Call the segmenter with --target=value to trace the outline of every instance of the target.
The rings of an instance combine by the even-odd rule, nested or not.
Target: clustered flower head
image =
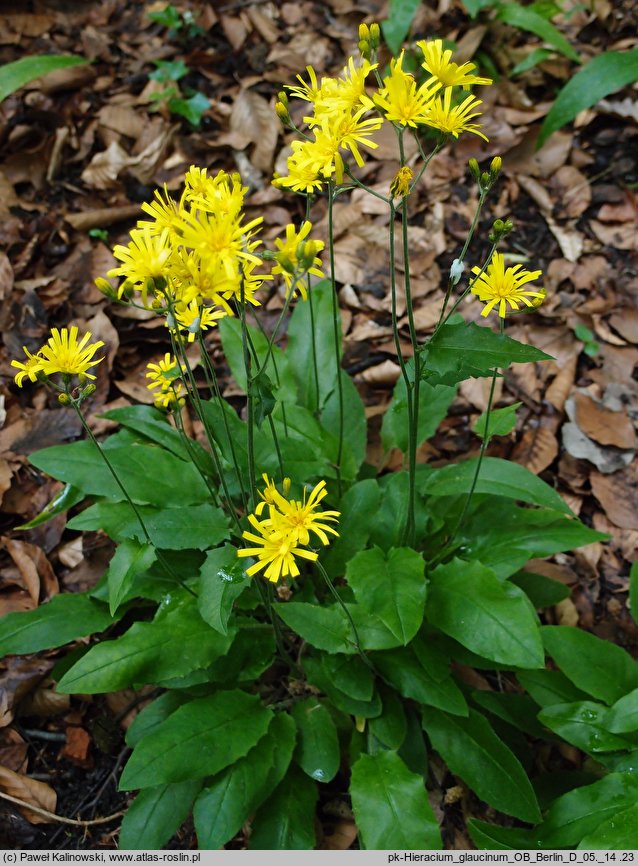
[[[210,177],[207,170],[192,166],[185,176],[185,187],[179,199],[174,199],[166,189],[156,191],[154,200],[141,206],[148,218],[140,220],[131,232],[129,244],[117,244],[112,252],[120,264],[108,272],[108,277],[122,280],[116,290],[102,277],[95,281],[100,290],[126,302],[137,297],[142,305],[165,315],[167,325],[175,337],[190,342],[227,315],[233,315],[237,304],[260,306],[255,294],[265,282],[282,273],[281,268],[269,273],[262,262],[266,256],[259,251],[262,242],[257,238],[264,217],[245,218],[244,203],[247,188],[242,186],[240,176],[222,171]],[[307,271],[323,277],[316,254],[323,245],[316,243]],[[306,239],[311,229],[310,223],[305,223],[298,240]],[[287,226],[286,243],[295,227]],[[290,281],[284,276],[285,285],[290,289]]]
[[[151,391],[158,389],[154,395],[154,403],[156,407],[170,410],[178,408],[184,405],[184,389],[180,379],[182,372],[176,358],[167,352],[158,363],[148,363],[146,377],[151,380],[147,387]]]
[[[21,388],[26,377],[32,382],[60,373],[64,377],[79,376],[81,380],[97,378],[86,371],[101,362],[104,358],[94,358],[95,352],[104,345],[103,341],[89,342],[93,336],[87,331],[78,343],[78,326],[69,328],[52,328],[48,341],[34,354],[24,347],[26,362],[12,360],[11,365],[19,370],[15,377],[16,384]]]
[[[372,61],[379,45],[378,26],[362,25],[359,32],[359,42],[362,58],[358,65],[351,56],[340,78],[323,77],[319,81],[313,67],[307,66],[308,81],[297,75],[299,83],[288,87],[290,94],[311,104],[314,112],[303,119],[311,134],[304,139],[292,141],[287,176],[275,178],[275,185],[305,194],[318,192],[326,181],[342,182],[345,171],[344,153],[349,150],[359,168],[364,164],[360,146],[373,149],[378,146],[372,137],[386,119],[398,127],[429,127],[454,138],[467,131],[485,138],[474,118],[478,116],[477,108],[482,102],[470,94],[459,103],[455,97],[455,88],[491,84],[491,80],[474,74],[475,65],[471,63],[457,64],[451,60],[452,50],[443,50],[442,39],[417,42],[424,56],[422,66],[429,75],[420,85],[411,73],[404,71],[404,52],[390,62],[390,72],[371,95],[366,90],[366,79],[379,66]],[[280,97],[278,114],[287,125],[292,125],[287,100]]]
[[[535,290],[523,288],[529,283],[540,278],[542,273],[540,270],[533,272],[523,269],[521,264],[506,269],[503,255],[495,252],[486,270],[482,274],[480,268],[476,266],[471,269],[477,277],[471,285],[471,292],[477,296],[482,301],[486,302],[485,306],[481,312],[481,316],[486,316],[498,305],[498,314],[501,318],[505,318],[509,306],[512,311],[518,311],[520,302],[530,309],[540,306],[546,296],[546,290],[542,288]]]
[[[325,481],[320,481],[307,496],[304,488],[303,500],[289,499],[290,479],[284,479],[282,486],[283,494],[278,490],[273,480],[264,474],[265,489],[260,494],[261,500],[248,519],[255,532],[243,531],[243,537],[254,545],[237,551],[239,557],[257,557],[257,562],[249,567],[246,572],[250,576],[262,570],[269,581],[276,582],[282,577],[297,577],[300,573],[295,557],[313,561],[318,558],[317,552],[307,549],[311,542],[311,532],[324,546],[330,543],[329,535],[338,536],[337,531],[329,524],[338,520],[340,513],[332,510],[322,511],[319,505],[327,494]],[[267,509],[267,518],[258,519]]]

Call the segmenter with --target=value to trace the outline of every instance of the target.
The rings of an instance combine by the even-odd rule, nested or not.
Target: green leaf
[[[517,3],[509,3],[499,2],[498,7],[497,18],[507,24],[532,33],[573,61],[579,63],[580,57],[571,44],[553,25],[539,14],[531,9],[523,7]]]
[[[165,692],[142,709],[140,713],[135,717],[125,736],[126,744],[133,749],[142,739],[159,725],[181,706],[190,700],[190,696],[180,690],[170,690]]]
[[[349,715],[358,716],[365,718],[372,718],[380,715],[382,707],[380,697],[374,692],[370,700],[359,700],[338,688],[334,680],[335,661],[328,656],[322,655],[318,657],[307,656],[303,659],[302,666],[309,681],[325,693],[336,708]]]
[[[161,448],[143,445],[108,447],[108,458],[119,478],[125,480],[127,493],[134,502],[163,506],[167,503],[182,505],[208,501],[211,495],[201,477],[192,463],[183,461]],[[30,456],[30,462],[37,468],[56,478],[74,485],[86,493],[122,501],[125,497],[93,442],[86,440],[66,445],[49,447]]]
[[[162,82],[171,81],[178,81],[190,72],[189,68],[181,58],[173,61],[165,60],[152,60],[157,69],[148,75],[150,80]]]
[[[575,118],[579,112],[594,105],[603,98],[638,80],[638,47],[626,52],[608,51],[595,56],[579,69],[560,91],[541,128],[537,142],[537,148],[541,147],[551,134]]]
[[[621,750],[631,747],[631,742],[609,732],[607,728],[608,707],[591,701],[582,701],[573,703],[559,704],[545,708],[538,715],[539,721],[566,741],[591,754]]]
[[[323,658],[323,667],[329,674],[334,685],[343,692],[358,700],[369,701],[373,698],[375,678],[371,670],[359,656],[352,656],[336,654]]]
[[[370,541],[386,551],[393,547],[400,547],[403,542],[407,520],[410,484],[408,471],[398,471],[387,474],[379,479],[379,484],[382,490],[382,500],[376,512],[370,515],[369,522]],[[420,497],[416,497],[415,518],[417,527],[425,527],[428,517],[427,510]]]
[[[26,530],[34,528],[45,523],[57,515],[64,512],[84,499],[85,494],[80,490],[67,483],[52,499],[35,518],[26,523],[16,527],[17,530]]]
[[[431,574],[426,614],[428,621],[472,651],[489,659],[522,668],[544,668],[544,656],[537,618],[531,603],[519,588],[499,581],[491,571],[478,562],[465,562],[455,558],[451,563],[437,567]]]
[[[300,404],[312,412],[323,408],[330,394],[336,390],[338,369],[335,358],[334,315],[335,310],[332,286],[328,280],[324,280],[311,287],[308,301],[297,303],[290,319],[287,332],[288,340],[286,354],[297,381]],[[338,346],[339,358],[341,354],[341,323],[337,308]],[[315,356],[318,373],[318,383],[315,379],[315,364],[313,360],[313,351]]]
[[[586,699],[587,695],[574,686],[561,671],[553,670],[518,671],[516,675],[520,683],[529,693],[537,704],[542,707],[552,706],[556,704],[568,703]]]
[[[455,715],[467,715],[468,711],[467,705],[462,693],[450,676],[449,661],[443,654],[421,641],[418,657],[413,646],[376,653],[373,657],[375,666],[386,681],[397,689],[404,697],[414,699],[420,703],[445,710]]]
[[[282,850],[301,850],[312,849],[316,846],[315,829],[315,806],[318,794],[316,783],[293,764],[284,779],[257,812],[253,820],[250,842],[250,849],[263,851]]]
[[[638,731],[638,688],[620,698],[610,709],[606,720],[607,728],[611,733],[630,733]]]
[[[403,41],[408,34],[417,9],[421,4],[421,0],[389,0],[388,18],[380,23],[384,38],[393,55],[398,55]]]
[[[472,840],[478,849],[499,850],[526,849],[535,847],[532,831],[516,828],[496,826],[480,820],[471,818],[467,823],[468,829]]]
[[[523,590],[538,611],[555,605],[569,596],[570,592],[569,588],[558,581],[542,575],[524,571],[520,571],[511,578],[511,582]]]
[[[203,620],[217,631],[224,635],[228,633],[228,622],[234,602],[250,583],[250,579],[245,574],[243,566],[237,556],[237,550],[233,545],[227,544],[222,547],[209,551],[200,571],[200,591],[198,599],[198,608]]]
[[[133,585],[137,575],[146,572],[156,560],[157,554],[152,544],[141,544],[130,540],[126,540],[118,545],[115,553],[109,564],[107,575],[109,594],[109,606],[112,617],[113,616]]]
[[[357,472],[365,458],[367,443],[367,423],[364,404],[354,383],[345,371],[340,370],[343,402],[343,422],[344,444],[342,459],[342,476],[347,480],[354,480]],[[326,430],[330,431],[337,444],[340,425],[339,391],[335,389],[327,397],[321,413],[321,424]]]
[[[468,718],[452,716],[430,707],[424,707],[422,711],[424,727],[432,743],[452,772],[465,781],[479,797],[498,810],[533,824],[540,820],[540,812],[534,791],[524,770],[517,758],[502,742],[482,715],[471,709]]]
[[[361,649],[366,650],[380,650],[393,648],[401,645],[401,641],[397,638],[377,616],[372,614],[360,605],[353,603],[347,603],[346,607],[351,616],[358,633]]]
[[[638,560],[631,564],[630,573],[629,598],[629,604],[628,606],[633,619],[638,623]]]
[[[210,455],[197,440],[186,440],[184,436],[170,424],[166,415],[153,407],[146,405],[134,405],[109,410],[98,416],[117,422],[126,428],[135,431],[186,461],[191,461],[194,455],[198,465],[208,474],[214,477],[215,473],[214,464]]]
[[[216,773],[243,757],[265,734],[273,716],[272,712],[263,707],[257,697],[234,689],[194,700],[180,707],[137,745],[124,769],[120,781],[120,790],[151,787],[162,784],[202,778]]]
[[[74,66],[87,64],[89,61],[82,57],[69,55],[32,55],[0,66],[0,102],[8,96],[28,83],[53,71]]]
[[[353,808],[362,846],[369,850],[440,850],[442,846],[438,824],[429,804],[422,777],[409,771],[395,751],[383,751],[373,755],[362,754],[352,768],[350,787]]]
[[[228,519],[220,508],[207,503],[203,504],[161,508],[141,505],[137,507],[153,544],[160,549],[178,550],[195,549],[204,550],[221,542],[229,536]],[[115,540],[136,539],[141,543],[146,540],[138,519],[128,502],[112,502],[102,499],[68,521],[67,528],[81,530],[102,530]]]
[[[405,741],[407,730],[407,722],[402,700],[393,689],[381,684],[379,688],[383,708],[380,716],[369,720],[368,725],[371,734],[388,749],[398,750]]]
[[[534,830],[539,847],[553,849],[574,847],[595,830],[605,821],[624,809],[635,806],[638,795],[638,778],[630,774],[614,774],[606,776],[595,783],[575,789],[557,799],[549,809],[542,824]]]
[[[420,383],[419,396],[419,413],[417,433],[417,447],[433,436],[442,420],[446,417],[448,409],[456,394],[456,387],[447,385],[431,385],[425,381]],[[381,435],[383,447],[387,450],[396,447],[406,453],[408,449],[408,422],[406,388],[404,378],[400,376],[394,388],[392,399],[383,417]],[[411,360],[408,364],[409,370],[414,368]]]
[[[505,369],[512,363],[551,360],[550,356],[532,346],[523,344],[511,338],[475,324],[462,322],[444,325],[428,344],[424,352],[424,376],[430,385],[439,384],[453,385],[468,378],[491,375],[495,368]]]
[[[493,457],[484,457],[475,489],[476,494],[484,493],[545,507],[569,515],[573,514],[560,495],[546,483],[519,464]],[[476,469],[477,459],[471,459],[435,470],[425,479],[420,492],[428,496],[454,496],[466,493],[471,489]]]
[[[284,604],[279,604],[276,609],[279,617],[301,637],[311,645],[330,653],[352,653],[357,651],[353,641],[352,628],[342,608],[337,605],[327,605],[321,606],[314,604],[302,602],[288,602]]]
[[[605,820],[591,833],[581,840],[578,849],[601,850],[638,850],[638,802],[628,808],[618,812]]]
[[[80,692],[90,694],[112,691],[143,683],[156,683],[204,668],[229,649],[233,636],[224,636],[213,630],[198,614],[195,600],[190,596],[186,602],[180,603],[166,613],[161,611],[153,622],[137,622],[121,637],[95,645],[63,676],[58,685],[58,691],[67,693]],[[181,781],[181,779],[165,779],[152,784],[160,784],[164,781]]]
[[[296,728],[292,720],[286,713],[279,713],[272,720],[265,736],[243,757],[217,775],[210,784],[206,786],[197,799],[193,812],[199,847],[206,850],[217,850],[234,837],[254,811],[279,783],[287,771],[293,752]]]
[[[202,116],[210,107],[210,103],[207,97],[201,93],[195,93],[187,98],[182,98],[174,96],[169,99],[168,106],[170,112],[182,116],[194,127],[199,127]]]
[[[296,723],[298,731],[298,739],[295,759],[307,775],[318,782],[328,782],[334,778],[340,766],[340,750],[336,727],[328,710],[316,698],[312,697],[296,703],[290,712]]]
[[[179,828],[189,815],[194,800],[201,787],[201,780],[190,780],[184,782],[149,788],[140,792],[128,808],[123,818],[118,841],[120,849],[131,850],[160,850]]]
[[[542,626],[541,631],[545,649],[560,669],[579,689],[608,704],[613,704],[630,691],[638,687],[638,663],[621,647],[597,637],[578,628],[566,626]]]
[[[513,67],[509,73],[510,77],[513,77],[531,69],[553,56],[553,51],[542,48],[535,48],[528,53],[523,59]]]
[[[0,619],[0,656],[11,654],[28,654],[61,646],[78,638],[102,631],[112,624],[114,620],[106,606],[89,598],[86,593],[67,593],[54,596],[49,602],[30,611],[9,613]]]
[[[403,645],[407,644],[415,635],[422,624],[426,593],[423,557],[411,548],[392,548],[386,555],[379,547],[357,553],[349,562],[346,571],[346,580],[353,590],[358,603],[366,610],[377,616]]]
[[[235,380],[244,393],[246,394],[247,382],[243,351],[241,321],[237,318],[227,316],[219,322],[219,329],[225,356]],[[274,394],[277,399],[293,405],[296,403],[297,391],[294,372],[287,352],[283,352],[278,346],[274,345],[264,372],[270,382],[275,383]],[[264,363],[268,352],[268,338],[259,330],[251,326],[247,326],[248,333],[261,367]]]
[[[240,683],[250,683],[256,679],[272,665],[275,649],[275,640],[271,629],[263,629],[263,624],[255,621],[251,618],[237,618],[237,633],[229,651],[225,655],[218,658],[208,670],[208,676],[211,681],[228,686]]]
[[[340,518],[340,525],[349,527],[347,532],[341,532],[339,537],[335,539],[327,550],[322,555],[322,562],[329,574],[343,573],[347,562],[360,550],[366,547],[370,531],[370,517],[377,511],[381,497],[381,491],[376,479],[367,479],[355,483],[345,494],[339,502]]]
[[[502,436],[507,435],[516,427],[516,415],[517,409],[522,405],[521,401],[499,409],[492,409],[489,416],[489,426],[487,427],[488,439],[494,436]],[[473,430],[481,439],[485,439],[486,427],[488,420],[487,413],[483,412],[475,422],[473,426]]]
[[[536,718],[537,708],[531,696],[516,693],[502,692],[497,692],[475,689],[472,693],[473,700],[483,709],[517,729],[537,738],[546,738],[546,734]]]

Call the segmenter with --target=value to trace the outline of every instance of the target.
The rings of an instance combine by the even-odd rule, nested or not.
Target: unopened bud
[[[370,37],[369,41],[372,50],[375,51],[379,48],[380,42],[380,28],[378,23],[374,23],[370,25]]]
[[[280,252],[275,254],[275,257],[278,263],[282,268],[283,270],[292,275],[296,274],[295,273],[295,265],[291,261],[284,253]]]
[[[394,197],[404,197],[410,194],[410,185],[413,178],[413,171],[407,166],[402,166],[393,179],[390,185],[390,194]]]
[[[88,383],[83,390],[81,397],[83,399],[95,393],[96,389],[96,385],[93,383]]]
[[[358,30],[358,35],[359,41],[364,41],[369,42],[370,36],[370,31],[367,24],[361,23]]]
[[[70,405],[72,401],[71,402],[71,398],[68,394],[64,393],[62,393],[58,395],[58,402],[63,405],[66,406]]]
[[[275,110],[277,115],[281,121],[285,125],[290,125],[291,121],[289,111],[286,105],[283,102],[279,101],[275,104]]]
[[[365,40],[360,40],[358,43],[358,48],[361,55],[363,59],[367,60],[371,59],[372,54],[369,42]]]
[[[502,159],[499,155],[493,158],[493,159],[490,165],[490,175],[493,181],[495,180],[500,172],[502,167]]]
[[[471,158],[468,163],[469,168],[472,175],[478,183],[480,176],[480,171],[479,167],[478,162],[475,158]]]
[[[318,253],[324,246],[322,242],[311,240],[301,243],[296,252],[297,259],[300,267],[304,272],[313,266]]]
[[[105,279],[101,277],[99,277],[94,280],[94,282],[98,290],[107,297],[111,299],[117,299],[117,294],[115,290],[111,284]]]
[[[490,176],[488,172],[483,172],[480,177],[480,185],[484,188],[489,188],[490,184]]]
[[[489,239],[492,243],[496,243],[508,235],[513,229],[513,224],[511,220],[506,220],[496,219],[493,224],[492,229],[489,235]]]

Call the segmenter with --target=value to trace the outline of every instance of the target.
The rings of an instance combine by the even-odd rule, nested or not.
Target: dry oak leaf
[[[25,588],[36,605],[41,594],[45,600],[59,592],[59,587],[57,579],[52,567],[42,549],[32,544],[3,536],[0,540],[18,568]]]
[[[638,439],[633,425],[625,410],[621,411],[613,411],[603,406],[587,394],[578,393],[574,394],[575,407],[575,421],[584,433],[599,444],[613,446],[625,450],[638,448]]]
[[[536,428],[529,427],[524,433],[520,441],[514,449],[511,456],[515,462],[524,466],[530,471],[537,475],[549,466],[557,456],[559,451],[558,442],[554,433],[546,427],[540,426]]]
[[[235,101],[230,120],[230,133],[239,133],[255,144],[251,159],[256,168],[264,172],[268,172],[272,169],[274,154],[281,126],[278,118],[273,108],[263,97],[251,90],[242,90]]]
[[[638,529],[638,466],[633,464],[612,475],[603,475],[593,471],[590,478],[593,494],[600,503],[609,519],[619,528],[634,530]]]
[[[53,788],[42,782],[14,772],[8,768],[0,766],[0,788],[4,793],[32,804],[54,814],[57,802],[57,795]],[[33,824],[50,823],[50,819],[33,812],[25,807],[18,806],[17,808],[26,820]]]

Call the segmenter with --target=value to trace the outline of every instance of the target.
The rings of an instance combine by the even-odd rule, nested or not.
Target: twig
[[[112,821],[124,815],[124,811],[120,811],[108,816],[90,820],[80,820],[72,819],[57,815],[49,811],[18,798],[14,797],[3,792],[0,792],[0,798],[27,809],[41,816],[57,822],[75,826],[86,827],[99,824],[104,824]]]

